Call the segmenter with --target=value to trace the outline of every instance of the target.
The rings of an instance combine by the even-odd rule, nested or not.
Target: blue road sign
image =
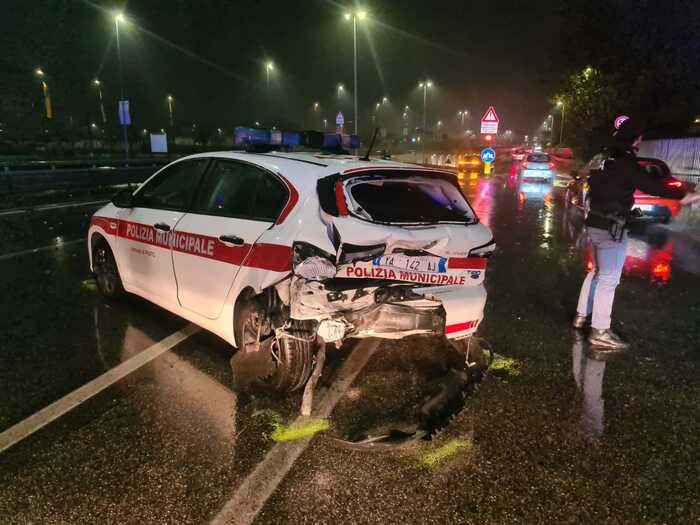
[[[495,150],[491,148],[486,148],[482,150],[481,155],[481,160],[486,163],[487,162],[494,162],[496,155]]]
[[[344,117],[342,113],[343,112],[339,112],[336,117],[336,124],[339,126],[343,126],[345,121]]]
[[[119,100],[119,114],[120,124],[124,126],[131,124],[130,112],[129,107],[129,100]]]

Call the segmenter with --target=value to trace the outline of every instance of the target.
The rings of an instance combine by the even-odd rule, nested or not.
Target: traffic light
[[[491,134],[488,134],[484,136],[486,143],[490,144],[493,138]]]

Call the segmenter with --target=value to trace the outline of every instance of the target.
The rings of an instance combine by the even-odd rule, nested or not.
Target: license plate
[[[654,205],[648,204],[642,204],[644,205],[639,205],[635,207],[641,211],[653,211],[654,209]]]
[[[449,259],[429,256],[425,258],[421,256],[415,257],[397,254],[378,257],[370,261],[359,261],[354,263],[339,266],[335,276],[345,278],[358,278],[410,282],[418,284],[437,285],[477,285],[483,283],[486,266],[485,259]],[[427,268],[427,271],[411,269],[412,267]],[[402,268],[401,264],[408,265]]]
[[[373,266],[395,268],[410,271],[430,273],[445,273],[447,270],[447,259],[443,257],[431,256],[409,256],[401,254],[392,254],[377,257],[372,260]]]

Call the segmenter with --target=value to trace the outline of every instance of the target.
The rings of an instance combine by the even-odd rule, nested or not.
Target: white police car
[[[274,389],[293,390],[304,385],[311,372],[315,351],[320,343],[367,337],[400,338],[415,334],[438,334],[454,341],[473,336],[482,318],[487,294],[483,285],[487,258],[495,246],[490,230],[480,222],[460,191],[455,173],[394,162],[362,159],[347,155],[278,152],[256,153],[242,151],[196,154],[164,166],[133,193],[121,193],[92,217],[88,239],[91,266],[102,294],[112,297],[127,291],[142,297],[214,333],[245,352],[268,352],[274,357],[275,371],[264,382]]]

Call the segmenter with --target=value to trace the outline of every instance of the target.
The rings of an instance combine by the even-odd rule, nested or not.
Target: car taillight
[[[550,169],[554,169],[555,165],[554,162],[549,162],[549,167]]]
[[[526,168],[528,163],[526,162],[528,161],[523,161],[521,164],[522,167],[525,168]]]
[[[295,274],[306,279],[319,281],[335,277],[336,273],[336,268],[333,259],[333,255],[309,243],[301,241],[295,241],[292,247],[292,266]]]
[[[335,191],[336,203],[339,216],[345,216],[349,215],[349,213],[346,202],[343,188],[343,184],[340,180],[335,183]]]
[[[682,182],[674,179],[673,179],[666,181],[666,185],[670,187],[675,187],[679,188],[682,186]]]

